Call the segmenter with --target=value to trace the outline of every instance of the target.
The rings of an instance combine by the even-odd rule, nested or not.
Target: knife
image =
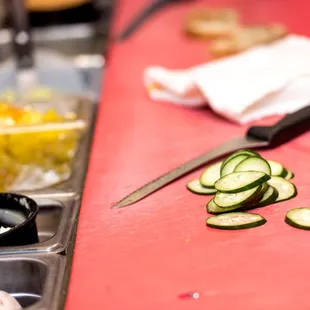
[[[228,141],[217,147],[211,150],[163,175],[141,187],[124,198],[111,207],[113,208],[121,208],[132,204],[146,197],[154,192],[193,171],[199,168],[207,163],[225,155],[244,148],[269,148],[278,146],[292,139],[298,135],[310,129],[310,105],[309,105],[291,114],[286,115],[282,119],[272,126],[254,126],[249,128],[245,136],[238,137]]]
[[[136,29],[140,26],[152,15],[168,4],[177,3],[186,0],[151,0],[151,2],[147,4],[145,8],[144,8],[135,16],[121,33],[118,38],[121,42],[122,41],[126,39],[131,35],[133,34]]]

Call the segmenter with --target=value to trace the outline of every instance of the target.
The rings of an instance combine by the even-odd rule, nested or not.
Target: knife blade
[[[245,148],[250,148],[273,147],[278,146],[292,139],[296,136],[310,129],[310,106],[306,106],[306,107],[284,117],[273,126],[254,126],[249,128],[245,136],[238,137],[228,141],[217,147],[189,161],[139,188],[112,206],[112,208],[120,208],[125,207],[145,198],[151,194],[176,180],[197,169],[209,162],[238,150]]]

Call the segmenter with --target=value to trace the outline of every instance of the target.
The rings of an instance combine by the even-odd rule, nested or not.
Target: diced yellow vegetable
[[[52,109],[43,112],[27,108],[19,108],[5,102],[0,102],[0,190],[2,191],[12,184],[17,177],[22,167],[32,165],[38,166],[47,171],[53,170],[59,175],[61,179],[71,173],[71,163],[77,147],[79,137],[79,133],[74,130],[52,131],[29,133],[1,134],[1,127],[5,126],[32,125],[57,122],[61,122],[69,120]],[[74,119],[75,116],[71,113],[70,120]]]

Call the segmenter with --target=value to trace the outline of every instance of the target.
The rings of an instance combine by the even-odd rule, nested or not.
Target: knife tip
[[[140,193],[141,189],[139,189],[124,198],[112,206],[111,209],[115,209],[125,207],[134,204],[142,199],[148,195],[144,193],[142,195],[141,191]]]
[[[120,202],[117,203],[111,206],[111,209],[116,209],[121,207],[121,206]]]
[[[111,209],[116,209],[128,206],[129,205],[131,204],[126,202],[127,201],[122,200],[118,202],[111,207]]]

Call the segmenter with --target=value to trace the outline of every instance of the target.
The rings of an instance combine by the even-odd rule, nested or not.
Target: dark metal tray
[[[26,255],[13,257],[9,256],[0,257],[0,272],[1,278],[0,285],[0,289],[7,292],[17,299],[22,306],[28,310],[58,309],[57,302],[59,300],[61,292],[61,283],[64,273],[66,265],[66,257],[61,255],[54,255]]]
[[[30,310],[58,310],[63,309],[69,280],[75,237],[83,187],[87,171],[89,153],[94,126],[96,112],[99,99],[104,68],[104,61],[103,53],[107,46],[105,37],[94,37],[93,28],[88,26],[78,25],[72,27],[73,31],[65,31],[60,26],[52,29],[40,30],[34,35],[36,46],[53,49],[65,53],[79,71],[83,85],[80,95],[85,96],[87,103],[81,106],[77,114],[89,124],[82,138],[73,163],[72,175],[69,180],[48,188],[37,190],[20,191],[24,194],[36,200],[40,208],[36,223],[38,230],[40,242],[36,244],[19,247],[0,247],[0,289],[9,293],[19,301],[23,308]],[[9,35],[6,30],[0,32],[0,62],[11,56],[10,50]],[[81,26],[85,31],[81,32]]]
[[[0,255],[32,253],[60,253],[65,251],[71,236],[79,211],[80,199],[77,197],[59,197],[54,199],[46,198],[41,198],[35,199],[39,206],[39,212],[36,221],[39,237],[39,243],[22,246],[0,247]],[[0,276],[2,279],[1,270],[0,272]]]

